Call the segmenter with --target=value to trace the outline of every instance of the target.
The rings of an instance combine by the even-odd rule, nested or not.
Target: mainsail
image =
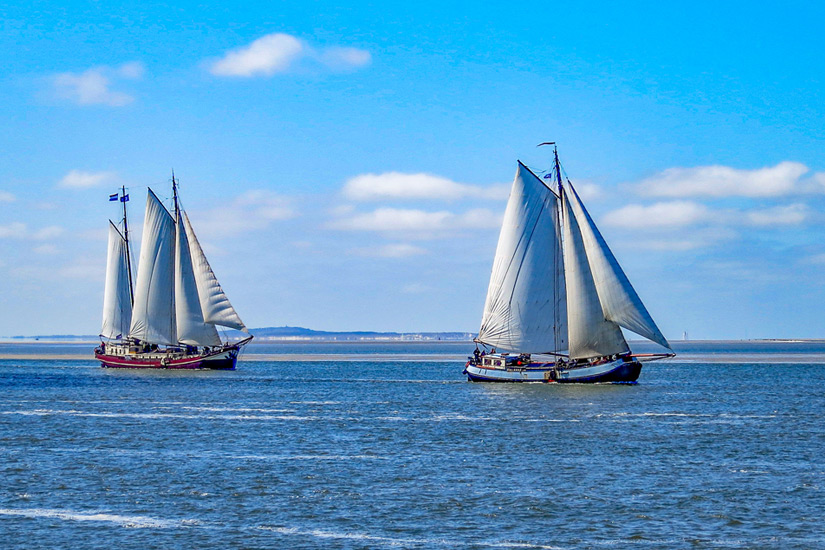
[[[562,258],[556,195],[538,178],[519,162],[508,202],[497,247],[478,340],[486,344],[508,350],[536,353],[558,351],[567,347],[567,331],[564,277],[564,263]]]
[[[183,220],[188,238],[192,264],[204,321],[211,324],[224,326],[248,332],[246,327],[230,302],[217,279],[205,255],[193,230],[187,214],[183,212]]]
[[[577,358],[604,356],[627,352],[629,349],[618,325],[605,319],[591,268],[588,259],[588,251],[583,240],[580,224],[570,206],[569,194],[563,190],[562,200],[564,211],[564,253],[567,296],[569,344],[570,357]]]
[[[603,312],[604,318],[670,349],[669,344],[658,328],[639,297],[581,201],[571,183],[570,191],[567,195],[578,222],[587,257]]]
[[[129,336],[148,343],[173,345],[177,343],[174,296],[175,292],[174,264],[175,260],[175,221],[150,188],[148,194],[135,292],[133,312]]]
[[[122,338],[128,334],[132,315],[132,300],[128,269],[126,240],[110,220],[108,240],[108,248],[103,311],[103,322],[100,335],[105,338],[116,339]]]
[[[178,211],[175,271],[175,296],[177,331],[177,338],[180,343],[197,346],[218,346],[222,344],[216,328],[213,324],[205,323],[198,291],[190,250],[190,243],[187,233],[187,227],[182,223],[182,219]]]

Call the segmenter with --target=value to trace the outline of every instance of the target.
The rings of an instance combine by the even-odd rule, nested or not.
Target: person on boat
[[[474,359],[476,363],[479,363],[480,361],[481,355],[478,348],[476,348],[473,353]]]

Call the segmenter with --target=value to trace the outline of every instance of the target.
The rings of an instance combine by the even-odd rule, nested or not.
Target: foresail
[[[172,217],[153,192],[149,189],[142,238],[140,256],[135,290],[133,314],[129,333],[132,337],[151,344],[177,344],[174,298],[175,223]]]
[[[104,293],[103,320],[101,332],[102,337],[114,339],[123,338],[128,334],[132,315],[131,293],[128,269],[126,241],[112,222],[110,222],[108,237],[108,252]]]
[[[645,307],[575,191],[571,184],[570,202],[580,225],[582,239],[605,318],[669,349],[670,345],[662,334]]]
[[[175,294],[177,337],[180,343],[197,346],[218,346],[222,344],[215,326],[204,322],[199,295],[195,278],[186,228],[179,215],[176,226],[177,230],[175,272]]]
[[[564,192],[562,196],[563,212],[565,277],[567,293],[569,350],[571,358],[585,358],[611,355],[630,351],[618,325],[606,319],[604,315],[586,253],[579,222],[570,206],[569,194]]]
[[[531,172],[519,162],[507,205],[497,247],[478,340],[491,346],[506,350],[533,353],[559,351],[567,348],[567,337],[564,270],[559,231],[557,197]]]
[[[183,217],[188,237],[193,268],[204,319],[206,323],[224,326],[248,332],[246,327],[229,301],[208,262],[190,223],[188,216],[184,212]]]

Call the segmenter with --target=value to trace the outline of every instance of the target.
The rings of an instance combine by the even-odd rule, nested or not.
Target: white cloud
[[[319,58],[322,63],[333,70],[348,70],[362,67],[371,64],[371,55],[368,51],[360,49],[348,47],[330,47],[320,52]]]
[[[247,46],[231,50],[221,59],[213,63],[210,69],[211,73],[217,76],[249,77],[259,75],[270,76],[278,72],[282,72],[288,69],[292,63],[301,57],[304,47],[300,40],[290,35],[282,33],[275,33],[259,38]]]
[[[116,176],[115,172],[99,171],[101,172],[91,172],[76,170],[70,170],[58,183],[58,187],[65,188],[81,189],[101,186],[114,180]]]
[[[588,202],[598,200],[603,195],[601,187],[593,183],[585,181],[579,181],[574,186],[577,193],[583,201]]]
[[[49,226],[36,231],[31,234],[31,238],[37,240],[47,240],[52,239],[58,237],[64,233],[64,228],[57,226]]]
[[[18,222],[14,222],[6,225],[0,225],[0,238],[38,240],[48,240],[58,237],[64,233],[64,228],[57,226],[50,226],[42,228],[36,231],[31,231],[26,224]]]
[[[371,55],[368,51],[349,47],[332,47],[316,49],[305,42],[291,35],[283,33],[273,33],[259,38],[248,45],[230,50],[220,59],[211,63],[209,70],[214,76],[241,77],[269,76],[287,71],[301,60],[312,60],[332,70],[346,70],[362,67],[371,63]]]
[[[426,254],[427,250],[421,247],[405,243],[395,243],[376,247],[355,249],[352,252],[358,255],[371,257],[392,258],[404,258]]]
[[[349,230],[372,231],[422,231],[443,229],[455,215],[447,211],[431,212],[412,209],[380,208],[368,213],[360,213],[332,223],[334,228]]]
[[[501,224],[502,215],[485,209],[476,209],[458,214],[443,210],[434,212],[415,209],[403,209],[384,207],[366,213],[355,213],[343,218],[329,222],[327,228],[351,231],[370,231],[403,235],[408,238],[425,239],[443,237],[462,229],[471,229],[498,228]]]
[[[16,199],[15,195],[9,192],[0,190],[0,202],[14,202]]]
[[[809,216],[809,208],[804,204],[798,203],[789,205],[751,211],[746,214],[749,222],[754,225],[763,226],[790,225],[797,225],[801,224],[807,220]]]
[[[671,168],[641,182],[636,188],[643,195],[663,197],[694,197],[698,196],[719,197],[735,196],[752,197],[769,197],[808,190],[799,179],[810,170],[804,165],[797,162],[784,161],[773,167],[750,170],[744,170],[723,166],[709,166],[690,168]]]
[[[103,105],[115,107],[127,105],[134,101],[134,97],[126,93],[112,89],[113,84],[122,79],[137,79],[143,76],[143,65],[138,62],[130,62],[116,68],[106,67],[94,67],[80,73],[66,72],[55,75],[52,80],[55,93],[59,98],[69,100],[80,105]]]
[[[248,232],[266,229],[273,222],[292,218],[296,215],[287,199],[268,191],[262,190],[253,190],[242,194],[233,200],[225,202],[220,208],[198,212],[189,212],[197,235],[219,237],[234,236]]]
[[[704,205],[690,201],[674,201],[670,202],[662,202],[646,206],[635,204],[628,205],[606,214],[602,220],[605,225],[617,227],[632,228],[681,227],[706,221],[711,218],[711,211]]]
[[[27,227],[25,224],[18,222],[14,222],[6,225],[0,225],[0,238],[15,238],[19,239],[26,238],[28,231]]]
[[[365,201],[394,199],[403,200],[431,199],[452,200],[466,198],[502,200],[506,200],[509,192],[509,185],[496,185],[485,187],[458,183],[446,178],[424,173],[407,174],[396,172],[388,172],[379,174],[362,174],[348,180],[345,184],[343,190],[343,195],[352,200]]]

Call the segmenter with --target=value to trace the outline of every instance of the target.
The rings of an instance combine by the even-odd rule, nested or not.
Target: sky
[[[182,202],[226,292],[248,327],[303,326],[321,330],[478,331],[500,224],[518,159],[539,173],[552,167],[551,151],[536,144],[556,140],[564,168],[654,319],[671,339],[810,338],[825,338],[825,107],[824,4],[813,2],[380,2],[317,2],[33,2],[0,5],[0,335],[97,334],[101,319],[108,219],[119,220],[118,204],[107,200],[121,185],[128,189],[130,223],[137,248],[148,186],[168,202],[172,169],[179,180]]]

